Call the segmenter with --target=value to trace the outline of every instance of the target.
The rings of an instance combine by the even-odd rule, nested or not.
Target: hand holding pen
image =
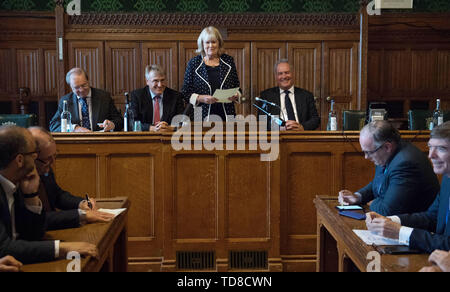
[[[79,208],[85,211],[97,210],[96,203],[95,199],[91,198],[90,198],[88,194],[85,195],[85,200],[81,202]]]

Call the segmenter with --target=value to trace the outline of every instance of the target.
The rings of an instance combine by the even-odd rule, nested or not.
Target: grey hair
[[[146,80],[149,80],[151,72],[154,72],[162,76],[166,77],[166,73],[164,69],[161,66],[153,64],[154,65],[150,65],[146,66],[145,73]]]
[[[66,82],[69,86],[70,84],[70,80],[72,75],[84,75],[87,81],[88,80],[89,80],[87,73],[83,69],[79,68],[72,68],[66,75]]]
[[[285,63],[289,64],[289,65],[292,71],[292,66],[288,59],[284,58],[279,60],[275,63],[274,68],[274,73],[277,74],[277,70],[279,65]]]
[[[399,132],[390,122],[383,120],[378,120],[380,121],[375,121],[368,124],[361,130],[361,134],[367,132],[371,134],[374,140],[374,142],[377,147],[381,146],[384,142],[393,142],[396,144],[400,144],[401,136]]]

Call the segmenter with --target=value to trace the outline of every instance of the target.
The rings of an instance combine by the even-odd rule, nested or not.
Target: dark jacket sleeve
[[[362,196],[362,200],[361,204],[364,205],[373,200],[374,196],[372,187],[372,183],[371,181],[368,185],[361,189],[356,192],[360,193]]]
[[[303,126],[305,130],[309,131],[316,130],[320,125],[320,117],[317,111],[315,104],[314,97],[312,93],[308,93],[307,97],[306,98],[306,102],[308,107],[309,119],[303,122],[302,125]]]
[[[182,93],[186,103],[190,102],[191,95],[195,93],[195,86],[194,82],[195,68],[196,58],[193,58],[188,62],[187,67],[185,71],[184,77],[184,81],[182,89]]]
[[[47,230],[58,230],[63,229],[76,228],[80,227],[80,218],[79,214],[78,209],[72,209],[74,210],[58,211],[48,212],[46,216],[47,226]]]
[[[79,197],[75,196],[68,192],[62,189],[57,183],[52,169],[47,176],[48,177],[42,176],[42,180],[44,183],[49,201],[53,208],[64,210],[78,209],[80,204],[83,199]]]
[[[436,232],[437,226],[437,221],[440,205],[440,201],[441,195],[440,197],[440,193],[436,198],[432,205],[431,205],[427,211],[418,213],[410,214],[406,214],[398,215],[401,221],[402,225],[408,227],[412,228],[425,230],[429,232]]]
[[[122,116],[116,107],[112,98],[108,93],[108,103],[109,111],[107,119],[115,123],[115,127],[114,131],[122,131],[123,129],[123,121]]]
[[[434,252],[435,250],[439,250],[450,251],[450,236],[432,233],[421,229],[414,229],[410,239],[410,247],[414,249],[418,249],[430,253]]]
[[[3,221],[0,221],[0,257],[11,255],[21,262],[27,264],[51,261],[55,259],[55,250],[53,241],[40,241],[45,233],[45,218],[46,216],[44,211],[40,214],[36,214],[28,210],[22,202],[15,202],[19,205],[15,209],[16,229],[20,236],[17,240],[13,240],[8,234],[7,229]]]

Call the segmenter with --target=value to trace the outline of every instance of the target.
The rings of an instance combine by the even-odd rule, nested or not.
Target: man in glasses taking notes
[[[401,140],[400,133],[387,121],[375,121],[365,126],[360,132],[360,144],[366,159],[371,161],[376,165],[375,177],[367,186],[354,193],[348,190],[342,190],[339,194],[339,202],[344,205],[369,204],[370,210],[384,216],[425,211],[433,202],[439,190],[439,182],[425,154],[412,144]]]

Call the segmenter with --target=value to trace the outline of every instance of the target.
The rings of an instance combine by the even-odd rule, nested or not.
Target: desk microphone
[[[252,105],[257,108],[267,115],[268,116],[277,124],[282,127],[286,125],[286,121],[275,116],[266,111],[257,105],[255,104]]]
[[[278,107],[278,105],[276,105],[276,104],[260,98],[259,97],[255,97],[256,102],[257,101],[260,101],[264,103],[268,104],[272,106]]]

